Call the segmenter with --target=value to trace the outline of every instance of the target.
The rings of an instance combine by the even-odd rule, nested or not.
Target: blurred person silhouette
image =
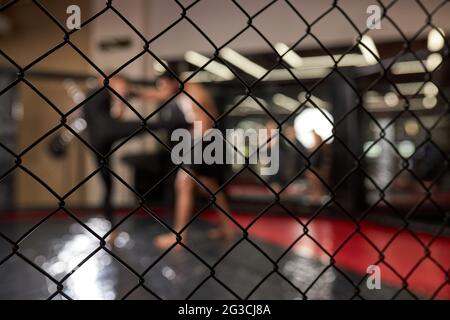
[[[291,183],[288,188],[292,187],[292,180],[301,169],[304,163],[304,159],[295,148],[296,148],[303,154],[305,154],[305,150],[301,144],[297,141],[294,127],[292,125],[286,124],[283,128],[282,132],[284,136],[279,136],[269,141],[268,146],[269,148],[278,140],[280,160],[280,164],[278,172],[274,175],[268,176],[267,181],[273,190],[278,193],[289,183]],[[271,119],[266,122],[265,126],[267,130],[277,129],[279,125],[273,120]],[[294,148],[291,144],[295,146]]]
[[[318,204],[323,203],[326,199],[326,192],[324,183],[328,183],[330,175],[331,157],[331,149],[329,145],[324,143],[323,138],[313,129],[311,132],[313,139],[313,143],[309,150],[309,158],[312,170],[308,170],[304,173],[308,183],[308,190],[307,195],[309,196],[309,200],[314,204]]]
[[[120,98],[104,85],[104,78],[100,76],[97,80],[98,87],[88,93],[88,97],[92,96],[83,107],[83,112],[87,125],[88,141],[93,148],[99,153],[95,154],[97,163],[101,168],[100,173],[104,189],[102,205],[106,219],[110,222],[112,227],[114,224],[112,201],[113,183],[112,175],[109,170],[110,162],[109,154],[114,144],[120,140],[125,138],[131,135],[141,127],[139,122],[120,120],[123,116],[126,107],[124,102]],[[109,80],[109,87],[116,91],[124,100],[130,94],[128,80],[118,74]],[[116,236],[116,232],[112,232],[108,240],[113,241]]]
[[[169,101],[160,111],[160,126],[165,128],[170,136],[175,129],[182,128],[189,128],[190,132],[194,133],[193,126],[194,122],[201,123],[201,135],[214,126],[214,120],[218,115],[218,111],[214,102],[208,91],[202,85],[195,83],[184,84],[184,90],[187,94],[180,91],[180,85],[175,74],[165,72],[157,79],[155,87],[148,89],[142,93],[142,97],[161,103]],[[221,219],[220,226],[208,233],[210,239],[229,239],[233,237],[233,230],[228,222],[228,218],[222,213],[218,207],[230,214],[230,210],[226,195],[224,191],[217,192],[223,180],[226,169],[224,164],[203,164],[187,164],[182,165],[188,172],[180,168],[176,175],[175,181],[174,228],[175,232],[181,232],[187,224],[194,208],[196,193],[201,192],[210,195],[204,188],[215,194],[215,205]],[[154,241],[154,245],[161,249],[168,248],[176,242],[176,235],[170,232],[158,236]],[[187,233],[185,229],[181,234],[183,243],[187,241]],[[204,186],[199,185],[193,177],[199,180]],[[189,96],[195,100],[194,102]]]
[[[289,192],[301,193],[306,196],[304,200],[315,205],[321,203],[326,199],[324,197],[326,193],[324,185],[321,180],[322,179],[326,184],[329,179],[329,170],[331,161],[330,156],[330,149],[329,145],[323,143],[322,137],[314,130],[310,131],[313,142],[309,148],[305,148],[298,140],[296,136],[296,132],[294,126],[286,125],[283,130],[283,134],[287,139],[281,137],[279,142],[280,154],[280,169],[276,175],[269,176],[267,181],[273,190],[278,193],[282,190],[284,191],[289,189]],[[304,174],[307,184],[306,190],[302,187],[295,187],[292,179],[308,164],[305,158],[309,158],[311,170],[307,169]],[[267,129],[275,129],[278,127],[275,121],[269,120],[266,124]],[[291,184],[285,189],[283,189],[289,182]],[[288,141],[296,147],[290,145]],[[269,142],[269,146],[273,143]]]

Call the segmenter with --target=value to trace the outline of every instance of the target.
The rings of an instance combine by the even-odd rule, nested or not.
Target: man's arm
[[[211,96],[207,90],[203,86],[199,84],[187,84],[185,88],[186,93],[190,96],[189,99],[191,100],[192,106],[196,121],[202,121],[202,128],[203,132],[213,127],[215,119],[218,117],[218,111]],[[196,101],[192,101],[191,97]]]

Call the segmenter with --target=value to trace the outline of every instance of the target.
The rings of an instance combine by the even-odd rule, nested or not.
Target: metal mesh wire
[[[209,270],[209,275],[185,298],[190,298],[206,281],[213,279],[227,290],[230,294],[239,299],[249,298],[271,275],[278,275],[304,298],[308,300],[308,292],[328,269],[333,269],[343,276],[354,289],[353,298],[362,298],[360,286],[368,276],[362,276],[358,282],[349,277],[346,272],[336,265],[335,257],[355,235],[361,236],[378,254],[378,260],[373,264],[385,266],[401,280],[402,284],[393,298],[405,291],[415,298],[419,298],[409,287],[408,280],[425,260],[431,261],[442,273],[442,283],[430,297],[435,298],[444,287],[450,284],[449,270],[433,257],[431,246],[447,227],[449,213],[434,200],[432,188],[448,169],[449,157],[433,140],[433,130],[438,124],[431,127],[425,126],[416,112],[410,106],[408,97],[403,95],[389,75],[391,68],[400,57],[408,53],[413,55],[416,60],[421,61],[412,48],[412,44],[427,27],[437,28],[433,23],[433,17],[448,1],[443,1],[431,11],[419,0],[415,1],[427,17],[428,23],[423,25],[413,37],[406,37],[390,14],[390,9],[398,1],[394,0],[386,4],[379,0],[375,2],[383,9],[382,19],[389,22],[399,33],[404,44],[403,50],[389,62],[378,60],[379,75],[365,90],[369,90],[383,82],[388,82],[406,103],[403,109],[385,125],[380,124],[370,111],[364,108],[362,100],[363,93],[338,66],[342,59],[355,48],[361,45],[370,50],[360,39],[370,30],[359,30],[337,0],[333,1],[329,8],[312,22],[308,21],[290,0],[283,0],[307,27],[306,33],[281,56],[274,45],[254,23],[255,19],[275,4],[277,0],[271,1],[255,13],[250,14],[237,0],[230,1],[249,20],[245,27],[220,46],[216,45],[188,14],[202,0],[197,0],[187,5],[175,0],[179,8],[180,17],[158,34],[148,40],[114,5],[114,1],[108,0],[104,8],[82,23],[81,29],[108,12],[116,15],[142,40],[142,51],[108,75],[70,40],[77,30],[69,31],[39,0],[33,0],[34,5],[42,11],[64,34],[63,40],[26,66],[20,66],[0,48],[0,54],[17,69],[17,78],[0,92],[0,96],[22,82],[44,100],[60,116],[60,123],[18,154],[0,141],[0,147],[15,158],[15,164],[0,176],[0,181],[17,170],[22,170],[50,192],[59,202],[59,206],[15,241],[0,232],[0,237],[11,245],[13,251],[0,261],[0,266],[14,256],[19,257],[56,285],[56,291],[47,298],[51,299],[59,295],[71,299],[64,291],[66,281],[83,265],[98,252],[102,250],[108,253],[135,276],[135,286],[122,298],[126,298],[141,287],[157,298],[161,298],[144,279],[148,272],[177,245],[181,246]],[[215,192],[209,191],[210,201],[194,214],[184,229],[178,232],[161,219],[146,203],[145,198],[181,166],[176,167],[144,194],[140,194],[119,175],[106,165],[105,160],[141,131],[148,131],[167,151],[172,150],[154,132],[146,127],[146,123],[167,104],[161,105],[157,110],[145,118],[109,85],[109,80],[143,55],[149,54],[164,66],[163,60],[151,50],[151,44],[163,36],[172,28],[183,21],[187,21],[215,49],[211,59],[198,69],[187,80],[177,79],[181,85],[175,96],[182,93],[187,95],[212,118],[216,126],[240,104],[242,100],[216,119],[185,91],[184,85],[213,61],[217,61],[228,67],[235,77],[246,89],[245,98],[252,97],[257,103],[258,99],[254,94],[254,88],[276,68],[284,68],[306,94],[307,102],[321,110],[310,97],[313,90],[332,75],[338,75],[354,92],[357,100],[333,125],[335,129],[356,110],[368,116],[379,129],[379,135],[372,145],[382,141],[389,144],[402,161],[402,166],[387,185],[380,187],[367,171],[364,162],[368,149],[360,154],[356,153],[336,134],[329,138],[343,146],[354,161],[354,165],[335,186],[330,186],[310,162],[311,155],[306,155],[281,132],[281,138],[301,155],[308,165],[296,176],[302,175],[306,171],[312,172],[326,188],[331,197],[305,221],[301,219],[280,201],[280,194],[289,184],[278,193],[247,164]],[[27,79],[27,72],[35,65],[64,46],[69,46],[74,50],[105,79],[104,87],[121,100],[142,121],[142,128],[116,146],[109,154],[102,155],[68,125],[68,117],[73,114],[102,89],[100,89],[67,112],[62,111]],[[139,199],[139,205],[116,224],[116,230],[139,210],[143,210],[165,228],[177,236],[177,242],[167,250],[143,272],[138,272],[106,246],[106,239],[113,230],[103,236],[99,235],[75,215],[66,205],[66,200],[93,177],[105,168]],[[100,241],[98,247],[87,256],[70,272],[59,281],[21,252],[21,243],[34,232],[46,221],[60,211],[64,212]],[[22,163],[22,158],[45,139],[61,129],[68,130],[93,153],[102,157],[104,166],[98,168],[65,194],[59,194],[49,186],[43,178],[36,175]],[[181,234],[196,220],[205,209],[214,205],[231,220],[240,231],[240,237],[215,264],[209,264],[186,244],[182,242]],[[409,161],[398,150],[397,146],[386,135],[386,130],[404,115],[412,116],[426,133],[426,138],[421,144],[430,144],[443,156],[444,168],[429,185],[410,168]],[[216,195],[244,170],[248,170],[274,194],[274,200],[245,227],[240,225],[231,214],[215,203]],[[246,242],[259,252],[273,265],[273,269],[263,277],[247,296],[240,296],[214,273],[216,268],[241,242]],[[218,53],[248,30],[254,30],[272,50],[277,57],[276,63],[268,69],[266,74],[250,83],[241,77]],[[278,259],[273,259],[254,241],[249,237],[249,229],[274,205],[280,206],[303,227],[303,232],[284,252]],[[301,239],[309,239],[317,245],[328,258],[327,266],[306,289],[302,290],[279,270],[279,263]],[[328,74],[317,81],[314,86],[308,88],[282,59],[307,37],[312,37],[326,54],[330,56],[334,63]],[[339,208],[354,225],[354,229],[334,252],[330,252],[310,234],[309,224],[330,204]],[[358,42],[340,57],[336,58],[311,29],[328,14],[338,11],[358,35]],[[379,198],[365,209],[362,215],[356,219],[339,201],[336,195],[340,188],[354,172],[360,172],[374,185]],[[360,226],[371,210],[381,203],[389,207],[402,222],[402,226],[383,247],[377,246],[363,231]],[[400,213],[386,197],[386,191],[394,179],[403,172],[409,173],[420,185],[424,192],[423,200],[405,215]],[[385,252],[402,232],[410,234],[423,249],[423,254],[406,276],[399,273],[385,258]],[[410,228],[410,220],[424,202],[430,202],[439,212],[444,223],[430,239],[425,242]],[[289,118],[279,122],[263,104],[259,105],[282,129]],[[441,89],[440,97],[446,106],[442,118],[449,113],[449,100]],[[13,0],[5,2],[0,9],[1,14],[20,0]],[[206,188],[188,169],[182,168],[199,184]],[[425,78],[432,81],[434,75],[432,71],[426,71]],[[446,39],[444,51],[448,54],[449,45]],[[296,111],[301,109],[306,102],[299,105]],[[326,144],[326,139],[319,148]],[[422,62],[424,70],[428,69]]]

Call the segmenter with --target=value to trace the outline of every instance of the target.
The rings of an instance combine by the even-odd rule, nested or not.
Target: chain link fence
[[[145,280],[146,275],[177,245],[181,246],[209,270],[209,275],[185,298],[191,298],[207,280],[214,280],[237,299],[251,298],[252,294],[271,276],[277,275],[307,300],[309,291],[328,269],[333,269],[345,278],[354,289],[353,298],[361,298],[361,287],[367,279],[367,274],[356,281],[336,264],[335,257],[355,235],[360,236],[378,253],[378,260],[372,263],[386,267],[399,278],[402,284],[393,298],[406,291],[414,298],[420,298],[410,289],[408,281],[424,261],[432,262],[442,274],[442,283],[428,298],[436,298],[443,289],[450,284],[450,270],[433,257],[432,246],[436,239],[448,230],[448,209],[435,200],[433,187],[448,173],[449,155],[433,140],[433,130],[448,117],[449,109],[448,91],[441,86],[439,70],[444,69],[448,56],[449,44],[444,34],[439,31],[445,41],[441,60],[431,68],[416,51],[413,45],[424,31],[430,28],[440,30],[433,22],[433,17],[449,3],[444,0],[431,10],[420,0],[414,1],[427,17],[427,23],[420,27],[414,36],[406,37],[389,11],[398,1],[374,1],[382,10],[381,21],[395,27],[402,40],[403,48],[395,57],[388,60],[381,60],[378,53],[362,39],[371,29],[359,30],[338,1],[330,1],[329,7],[312,22],[307,20],[292,0],[282,0],[307,27],[306,33],[282,53],[275,46],[256,25],[253,21],[279,1],[269,1],[256,13],[249,13],[238,0],[230,1],[247,18],[247,25],[219,47],[190,16],[190,10],[199,4],[201,0],[193,1],[189,4],[175,0],[179,8],[179,18],[158,34],[148,40],[115,6],[114,1],[108,0],[103,9],[81,23],[81,30],[106,13],[113,13],[141,39],[142,50],[128,61],[108,74],[94,63],[71,39],[78,29],[69,30],[49,11],[43,1],[33,0],[33,4],[55,24],[64,35],[60,42],[26,66],[22,66],[0,48],[0,55],[15,67],[17,75],[12,82],[0,91],[1,96],[21,83],[41,97],[59,116],[61,122],[18,153],[0,141],[0,148],[15,158],[15,164],[6,170],[2,169],[0,180],[4,180],[15,172],[21,170],[49,191],[59,203],[58,207],[17,239],[12,239],[0,232],[0,238],[9,243],[12,249],[10,253],[0,261],[0,267],[15,255],[39,272],[57,287],[49,299],[60,295],[68,299],[72,299],[64,290],[66,282],[79,268],[100,251],[104,251],[120,263],[135,276],[135,286],[122,298],[126,298],[141,287],[156,298],[161,298]],[[147,127],[147,123],[167,105],[163,103],[156,111],[144,117],[123,97],[110,86],[109,80],[144,55],[150,55],[175,77],[174,71],[169,69],[163,58],[152,50],[152,44],[182,21],[190,24],[213,47],[213,53],[208,61],[184,79],[177,78],[180,87],[176,95],[185,94],[212,119],[216,128],[243,101],[249,97],[258,103],[258,98],[254,93],[256,87],[276,69],[284,69],[300,89],[306,92],[305,101],[297,106],[290,115],[281,120],[273,116],[263,103],[259,105],[280,130],[280,139],[296,151],[307,165],[280,189],[276,190],[249,165],[245,165],[230,178],[216,191],[209,191],[209,202],[194,214],[184,229],[177,232],[154,212],[146,201],[146,197],[178,169],[185,170],[200,185],[206,188],[199,179],[183,166],[177,166],[145,193],[139,193],[108,165],[107,159],[134,137],[144,131],[153,137],[170,153],[171,148]],[[333,121],[333,135],[320,143],[319,150],[331,141],[345,150],[352,163],[333,186],[315,170],[311,160],[314,154],[306,154],[285,135],[283,128],[292,116],[308,104],[321,111],[324,117],[328,118],[312,97],[313,91],[323,83],[333,77],[350,88],[351,99],[341,101],[347,104]],[[64,212],[98,240],[99,246],[61,279],[57,279],[21,252],[21,243],[41,226],[46,221],[60,211]],[[23,157],[46,139],[61,129],[67,130],[94,154],[103,159],[103,167],[99,167],[67,193],[59,194],[46,183],[45,178],[35,174],[21,162]],[[30,69],[48,56],[65,46],[72,47],[104,80],[104,87],[79,103],[68,112],[64,112],[38,89],[27,77]],[[140,120],[142,127],[118,144],[107,154],[101,154],[81,135],[69,125],[68,119],[105,87],[121,100]],[[139,206],[130,212],[103,236],[98,234],[66,206],[66,199],[102,170],[107,170],[139,200]],[[143,272],[138,272],[107,246],[107,237],[135,214],[139,210],[143,210],[166,229],[176,235],[178,241],[167,250]],[[211,264],[182,241],[182,233],[208,208],[215,206],[240,230],[238,239],[217,262]],[[212,115],[185,90],[185,85],[213,62],[220,62],[233,74],[235,81],[245,88],[245,96],[217,118]],[[215,203],[216,195],[244,171],[249,171],[274,195],[274,200],[255,216],[247,226],[242,226],[232,214]],[[247,296],[240,296],[215,274],[216,267],[242,242],[248,243],[271,263],[273,267],[250,292]],[[407,55],[422,66],[425,81],[433,83],[438,89],[438,99],[443,108],[438,121],[431,126],[423,124],[422,112],[412,106],[411,97],[405,95],[393,79],[393,67]],[[271,258],[249,235],[249,230],[272,206],[279,206],[297,221],[303,232],[284,252],[278,259]],[[254,30],[277,57],[276,62],[259,77],[251,81],[244,77],[221,55],[221,51],[248,30]],[[303,239],[309,239],[322,250],[328,259],[327,266],[307,288],[302,290],[279,270],[279,262]],[[324,185],[329,197],[306,220],[299,217],[290,207],[285,205],[280,195],[295,178],[309,171]],[[307,86],[284,58],[308,37],[312,37],[333,62],[333,66],[311,86]],[[309,225],[329,206],[337,207],[354,225],[354,229],[335,251],[331,252],[310,234]],[[355,45],[337,57],[314,33],[314,26],[332,12],[339,12],[358,35]],[[388,206],[402,225],[383,247],[379,247],[365,234],[361,224],[378,204]],[[385,252],[401,233],[407,232],[423,249],[421,256],[406,276],[399,273],[385,257]],[[420,186],[423,196],[418,204],[404,214],[389,199],[386,192],[398,175],[408,172]],[[368,92],[380,86],[390,86],[403,103],[401,110],[382,124],[365,105],[365,98]],[[367,163],[368,154],[379,142],[389,145],[402,164],[382,186],[372,176]],[[425,138],[412,154],[405,156],[394,142],[389,139],[389,130],[405,116],[414,118],[425,133]],[[338,134],[348,119],[357,120],[355,113],[369,120],[377,129],[377,135],[370,145],[354,150],[349,140]],[[412,219],[424,203],[429,203],[438,214],[441,225],[432,237],[425,242],[410,228]],[[411,167],[411,160],[421,147],[427,144],[441,156],[443,166],[428,182]],[[341,204],[342,198],[338,194],[355,174],[360,176],[359,181],[369,180],[372,187],[372,201],[365,203],[355,188],[356,202],[353,208],[363,212],[358,217],[345,205]],[[363,75],[351,74],[340,67],[344,59],[356,49],[363,47],[375,61],[372,66],[366,68]],[[0,13],[4,13],[20,0],[2,1]],[[417,89],[416,95],[424,89],[425,83]],[[352,184],[357,188],[365,186]]]

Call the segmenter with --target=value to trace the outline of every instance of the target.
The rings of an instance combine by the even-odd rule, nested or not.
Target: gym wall
[[[0,35],[1,49],[14,58],[21,66],[25,66],[62,40],[62,32],[30,1],[23,1],[6,12],[7,17],[12,23],[11,33]],[[79,177],[80,160],[81,168],[85,167],[86,155],[77,155],[80,151],[80,143],[74,142],[70,147],[68,156],[63,160],[53,158],[47,150],[50,141],[48,138],[43,144],[31,150],[23,158],[24,165],[37,175],[45,178],[47,184],[59,192],[68,191],[69,187],[74,185]],[[21,83],[18,89],[18,104],[20,108],[18,122],[18,141],[16,151],[22,150],[31,144],[47,131],[57,124],[59,120],[58,114],[28,86]],[[44,188],[22,171],[17,169],[15,179],[15,198],[17,207],[46,207],[55,205],[55,198]],[[65,46],[54,54],[44,59],[29,70],[33,72],[40,71],[53,71],[63,73],[89,73],[88,63],[82,61],[73,50]],[[32,77],[29,82],[44,93],[56,105],[66,110],[73,106],[73,102],[64,90],[60,80]],[[46,1],[46,5],[62,22],[66,17],[66,9],[68,5],[76,3],[85,11],[89,10],[89,0],[53,0]],[[88,53],[90,33],[85,31],[76,34],[73,39],[81,50]],[[70,202],[82,202],[86,196],[86,191],[81,190],[70,198]],[[8,68],[12,67],[6,60],[0,59],[0,66]]]

